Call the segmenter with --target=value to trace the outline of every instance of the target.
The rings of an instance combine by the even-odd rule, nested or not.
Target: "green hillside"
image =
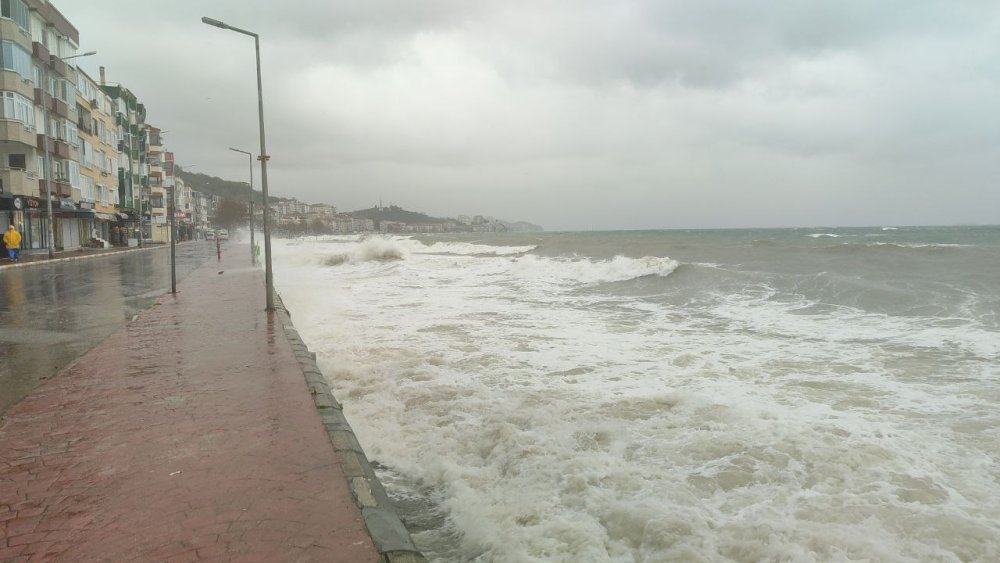
[[[245,202],[248,198],[248,189],[246,181],[230,181],[206,174],[184,171],[182,166],[177,165],[178,176],[183,179],[187,186],[197,191],[210,195],[218,196],[224,199],[228,199]],[[257,204],[263,203],[263,195],[259,190],[253,190],[253,201]],[[272,204],[281,199],[270,197]],[[255,183],[259,178],[255,178]]]
[[[446,223],[450,221],[449,219],[435,218],[419,212],[409,211],[394,205],[386,207],[377,207],[349,212],[348,214],[356,218],[369,219],[377,221],[392,221],[410,224]]]

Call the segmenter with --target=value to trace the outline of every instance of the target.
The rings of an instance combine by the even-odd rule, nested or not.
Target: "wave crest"
[[[347,263],[382,262],[400,260],[404,260],[406,256],[406,251],[396,240],[380,238],[369,238],[362,241],[348,253],[342,253],[329,256],[322,259],[322,265],[332,267]]]
[[[533,255],[527,255],[514,260],[514,271],[524,277],[543,278],[587,284],[591,284],[626,281],[648,276],[668,276],[676,270],[680,263],[669,258],[648,256],[640,258],[617,256],[610,260],[598,261],[583,259],[567,259],[540,257]]]
[[[423,248],[419,253],[426,254],[456,255],[469,256],[504,256],[522,254],[535,250],[538,245],[518,246],[497,246],[460,242],[437,242]]]

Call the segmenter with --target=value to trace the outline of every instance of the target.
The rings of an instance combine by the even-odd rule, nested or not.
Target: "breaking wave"
[[[337,266],[347,263],[360,263],[376,261],[381,262],[400,260],[405,259],[406,251],[398,240],[379,238],[370,238],[362,241],[350,252],[331,255],[322,259],[322,264],[326,266]]]
[[[513,272],[529,278],[544,278],[564,282],[574,282],[582,284],[591,284],[626,281],[648,276],[668,276],[678,268],[679,262],[669,258],[648,256],[641,258],[633,258],[617,256],[610,260],[598,261],[582,259],[551,258],[527,255],[514,259]]]
[[[523,254],[530,252],[536,249],[538,245],[520,246],[496,246],[471,243],[457,242],[438,242],[414,252],[425,254],[455,255],[470,256],[505,256]]]

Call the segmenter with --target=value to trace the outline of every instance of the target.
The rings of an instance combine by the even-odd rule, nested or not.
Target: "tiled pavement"
[[[226,252],[221,263],[210,262],[182,281],[175,296],[168,295],[9,411],[0,425],[0,561],[195,561],[205,559],[251,561],[326,561],[360,563],[380,560],[346,482],[339,458],[331,447],[290,346],[275,316],[264,314],[262,272],[244,263],[242,252]]]

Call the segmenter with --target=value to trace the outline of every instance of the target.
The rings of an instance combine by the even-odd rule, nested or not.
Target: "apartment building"
[[[93,219],[93,210],[79,207],[83,187],[79,166],[80,146],[77,128],[76,68],[64,59],[77,55],[79,32],[57,9],[45,0],[1,0],[0,5],[0,162],[0,228],[12,223],[22,232],[24,249],[48,247],[48,216],[46,197],[52,198],[54,243],[56,248],[73,248],[90,239],[88,219]]]
[[[96,81],[78,68],[77,75],[77,94],[76,107],[78,118],[77,126],[80,149],[80,164],[81,185],[79,197],[79,208],[90,209],[94,212],[89,226],[92,238],[101,239],[112,244],[123,244],[120,234],[125,216],[118,215],[118,181],[120,129],[115,121],[111,98],[100,89]]]
[[[172,172],[169,180],[164,177],[164,156],[169,154],[171,167],[173,162],[173,154],[163,152],[163,143],[160,129],[147,124],[146,129],[148,168],[148,206],[150,237],[151,241],[167,243],[170,239],[168,214],[169,200],[169,192],[173,176]]]
[[[131,245],[138,242],[140,224],[142,231],[142,240],[151,238],[149,199],[148,154],[147,149],[146,108],[132,91],[120,84],[111,84],[106,81],[105,69],[101,67],[100,89],[111,99],[115,123],[120,128],[119,151],[121,155],[118,165],[118,203],[119,213],[127,216],[126,222]]]
[[[179,240],[194,240],[196,237],[196,206],[195,193],[191,187],[187,186],[183,179],[176,177],[174,183],[177,196],[176,205],[176,213],[178,228],[178,234]]]

